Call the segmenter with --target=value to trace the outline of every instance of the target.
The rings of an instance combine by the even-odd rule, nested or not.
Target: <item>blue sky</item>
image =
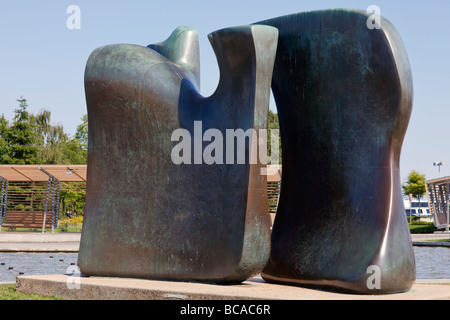
[[[0,111],[10,120],[21,96],[27,99],[30,111],[36,113],[44,108],[51,110],[53,122],[62,124],[67,132],[74,133],[82,115],[86,113],[83,80],[85,64],[91,52],[102,45],[118,43],[128,43],[145,45],[165,40],[177,26],[186,25],[197,29],[200,40],[201,76],[201,93],[206,96],[213,93],[217,85],[219,74],[216,60],[206,34],[222,28],[253,23],[265,19],[303,11],[332,8],[354,8],[366,10],[371,4],[380,7],[382,15],[393,23],[402,37],[408,53],[414,80],[414,104],[412,116],[402,151],[401,164],[402,180],[413,169],[426,174],[428,179],[437,177],[438,169],[432,165],[436,161],[445,161],[448,165],[441,167],[441,176],[450,176],[450,146],[448,129],[450,120],[450,53],[450,28],[448,17],[450,10],[450,0],[409,1],[376,1],[287,0],[242,0],[214,1],[196,0],[146,1],[130,0],[126,1],[44,0],[39,1],[25,0],[8,1],[2,0],[0,10]],[[81,30],[69,30],[66,25],[68,6],[73,4],[81,7]]]

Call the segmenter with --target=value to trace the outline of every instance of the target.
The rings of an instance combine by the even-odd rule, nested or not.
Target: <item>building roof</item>
[[[426,181],[426,184],[446,184],[450,182],[450,177],[448,176],[446,177],[431,179]]]
[[[0,165],[0,177],[1,177],[9,181],[48,181],[50,175],[62,182],[85,182],[86,180],[87,165]]]
[[[87,165],[0,165],[0,177],[10,181],[48,181],[49,177],[49,174],[62,182],[86,182]],[[268,165],[266,173],[268,182],[279,182],[281,178],[281,165]]]

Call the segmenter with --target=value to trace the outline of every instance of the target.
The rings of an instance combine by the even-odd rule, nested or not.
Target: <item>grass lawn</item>
[[[32,294],[27,294],[19,292],[16,291],[16,284],[0,284],[0,300],[62,300],[62,299],[55,297],[43,297],[38,295]]]

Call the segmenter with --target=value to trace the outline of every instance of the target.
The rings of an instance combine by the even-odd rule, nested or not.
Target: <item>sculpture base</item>
[[[328,280],[305,280],[294,278],[279,277],[265,273],[263,273],[263,279],[269,283],[281,285],[288,285],[299,286],[305,288],[329,291],[338,293],[359,294],[380,295],[395,294],[407,292],[410,290],[410,287],[404,288],[399,289],[388,292],[374,289],[367,289],[367,292],[361,290],[359,286],[352,286],[352,283],[347,281],[342,281],[336,280],[332,281]]]
[[[64,275],[40,275],[38,276],[17,276],[17,291],[25,293],[32,293],[44,296],[57,296],[65,299],[86,300],[250,300],[256,300],[260,299],[267,300],[421,300],[450,299],[450,279],[428,280],[418,280],[410,291],[403,293],[384,295],[375,295],[349,294],[323,291],[293,286],[268,284],[258,276],[250,279],[239,285],[228,285],[228,286],[191,282],[162,281],[122,278],[92,277],[79,277]],[[79,280],[79,289],[69,289],[67,283],[74,284]],[[270,301],[263,303],[270,305]]]

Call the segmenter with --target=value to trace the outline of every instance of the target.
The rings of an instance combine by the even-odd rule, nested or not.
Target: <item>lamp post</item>
[[[444,163],[446,162],[435,162],[434,161],[433,166],[438,166],[438,179],[440,176],[440,167],[446,164]]]

